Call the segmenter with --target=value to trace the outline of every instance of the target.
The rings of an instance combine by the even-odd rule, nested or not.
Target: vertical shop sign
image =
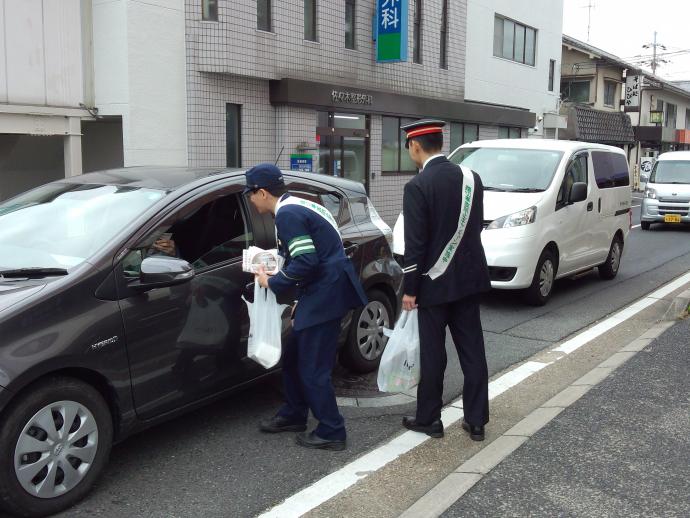
[[[630,76],[626,77],[625,90],[625,107],[629,109],[630,108],[639,108],[640,104],[640,95],[642,79],[640,75],[636,76]]]
[[[408,33],[408,10],[409,0],[377,0],[376,9],[376,19],[375,30],[376,44],[376,58],[378,62],[392,62],[407,61]]]

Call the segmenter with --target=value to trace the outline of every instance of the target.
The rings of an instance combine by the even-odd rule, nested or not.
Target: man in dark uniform
[[[261,423],[260,428],[263,432],[272,433],[291,431],[305,432],[309,409],[320,424],[310,433],[299,433],[297,443],[305,447],[335,450],[343,450],[346,446],[346,433],[343,418],[339,412],[331,379],[342,318],[350,309],[367,304],[367,300],[352,264],[345,254],[337,223],[329,212],[321,205],[287,194],[281,171],[272,164],[260,164],[247,171],[245,193],[259,212],[274,214],[279,250],[286,261],[282,270],[270,277],[263,270],[256,276],[260,284],[279,295],[297,288],[297,303],[293,309],[293,323],[291,337],[283,347],[282,357],[283,377],[286,402],[274,417]]]
[[[479,294],[490,289],[488,268],[480,237],[483,217],[483,187],[478,175],[449,161],[441,152],[443,144],[443,121],[421,120],[404,126],[410,157],[422,171],[405,185],[403,201],[405,250],[404,265],[403,310],[418,308],[420,339],[420,382],[418,386],[416,417],[403,417],[403,425],[408,429],[425,433],[433,437],[442,437],[444,432],[441,420],[443,381],[447,360],[445,347],[446,325],[450,328],[464,377],[463,396],[464,421],[462,425],[473,440],[484,440],[484,426],[488,421],[488,375],[479,307]]]

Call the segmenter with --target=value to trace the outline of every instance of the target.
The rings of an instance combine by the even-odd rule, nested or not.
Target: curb
[[[576,402],[593,387],[605,379],[628,360],[648,346],[665,331],[674,325],[677,320],[686,316],[690,310],[690,288],[675,297],[669,309],[661,321],[577,380],[528,415],[503,434],[458,467],[399,516],[399,518],[435,518],[441,515],[466,493],[488,473],[564,410]]]

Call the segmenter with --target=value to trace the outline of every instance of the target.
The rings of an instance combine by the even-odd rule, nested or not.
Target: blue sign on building
[[[313,158],[311,154],[290,154],[290,169],[294,171],[313,172]]]
[[[409,4],[408,0],[377,0],[376,9],[375,34],[376,42],[376,58],[378,62],[392,62],[407,61],[408,55],[408,8]]]

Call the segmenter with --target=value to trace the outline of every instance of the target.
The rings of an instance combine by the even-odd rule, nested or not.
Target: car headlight
[[[652,199],[656,199],[657,195],[655,190],[650,188],[646,188],[644,193],[644,197],[647,198]]]
[[[506,228],[521,226],[533,223],[535,221],[538,207],[534,206],[527,209],[496,219],[487,226],[487,230],[493,229]]]

